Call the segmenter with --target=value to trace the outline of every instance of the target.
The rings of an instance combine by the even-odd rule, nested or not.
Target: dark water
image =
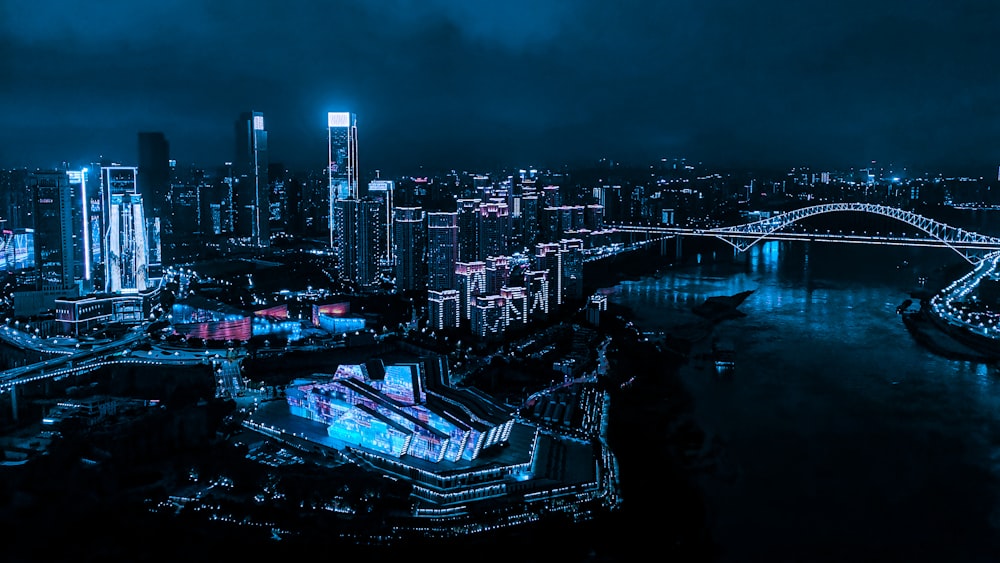
[[[738,261],[690,266],[613,287],[611,300],[631,308],[641,329],[667,330],[694,319],[689,308],[710,296],[755,290],[740,308],[747,316],[719,323],[712,335],[729,339],[737,349],[734,374],[721,378],[707,362],[690,361],[680,375],[694,397],[695,417],[720,446],[720,464],[699,477],[710,516],[711,533],[722,561],[1000,561],[1000,375],[995,367],[941,358],[918,346],[906,331],[895,309],[922,278],[948,265],[962,267],[961,258],[949,250],[772,242],[754,248]],[[698,345],[709,347],[711,336]]]

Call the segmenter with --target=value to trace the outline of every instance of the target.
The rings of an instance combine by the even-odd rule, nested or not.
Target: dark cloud
[[[994,107],[1000,79],[994,68],[1000,7],[986,1],[793,1],[680,0],[667,2],[572,0],[485,2],[466,0],[212,1],[164,0],[154,3],[112,0],[95,3],[3,0],[0,4],[0,165],[46,165],[64,160],[81,161],[105,155],[124,161],[135,160],[138,130],[163,130],[178,160],[211,164],[231,158],[232,122],[241,110],[265,111],[274,158],[295,167],[322,167],[325,111],[352,110],[358,114],[363,169],[403,170],[419,165],[464,167],[527,162],[542,166],[604,157],[640,162],[663,156],[681,156],[727,164],[849,166],[875,159],[921,166],[991,166],[999,159],[1000,120]]]

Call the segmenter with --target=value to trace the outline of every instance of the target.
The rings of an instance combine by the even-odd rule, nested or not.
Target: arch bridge
[[[809,240],[850,243],[916,246],[947,247],[958,253],[971,264],[977,264],[990,252],[1000,251],[1000,238],[984,235],[948,225],[912,212],[883,205],[864,203],[829,203],[802,208],[745,224],[707,229],[700,229],[658,226],[624,225],[609,225],[620,231],[653,234],[715,237],[729,244],[739,251],[745,251],[762,240]],[[788,227],[808,217],[837,212],[862,212],[890,218],[911,225],[923,233],[915,236],[901,235],[897,236],[876,234],[871,235],[787,232]]]

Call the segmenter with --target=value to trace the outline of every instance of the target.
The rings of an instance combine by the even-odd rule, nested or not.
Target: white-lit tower
[[[358,200],[358,162],[356,114],[348,112],[328,112],[328,217],[329,243],[331,247],[337,244],[337,227],[335,219],[335,201],[349,199]]]
[[[103,237],[102,253],[104,257],[105,291],[111,293],[138,293],[148,289],[148,252],[142,198],[137,189],[137,168],[121,166],[102,167],[102,186],[104,206]]]

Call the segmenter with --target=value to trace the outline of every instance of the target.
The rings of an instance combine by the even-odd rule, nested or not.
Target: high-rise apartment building
[[[434,328],[439,330],[444,329],[457,328],[460,326],[461,314],[461,299],[458,291],[453,289],[439,291],[431,290],[428,291],[428,323]]]
[[[486,288],[486,263],[477,261],[475,262],[460,262],[456,264],[456,283],[460,298],[460,307],[463,319],[471,319],[471,312],[476,296],[485,294]]]
[[[457,207],[459,230],[459,261],[470,262],[478,260],[479,255],[478,216],[478,210],[482,199],[459,198],[456,203]]]
[[[328,174],[329,242],[331,247],[337,245],[336,224],[334,217],[335,201],[358,198],[358,156],[356,114],[347,112],[328,112]]]
[[[563,270],[561,249],[559,243],[540,243],[536,245],[536,252],[533,258],[533,266],[534,270],[543,270],[548,272],[548,287],[549,291],[548,308],[551,310],[558,308],[562,303],[562,292]]]
[[[237,236],[246,240],[251,246],[266,247],[270,245],[270,187],[268,179],[268,137],[263,114],[256,111],[242,113],[236,123],[236,151],[234,163],[234,202],[236,210],[235,227]]]
[[[560,249],[562,302],[573,301],[581,301],[583,297],[584,242],[579,239],[564,239],[559,241]]]
[[[501,256],[509,254],[509,248],[511,229],[511,219],[508,206],[504,203],[492,202],[480,203],[478,210],[477,221],[479,239],[478,244],[478,259],[483,260],[491,256]]]

